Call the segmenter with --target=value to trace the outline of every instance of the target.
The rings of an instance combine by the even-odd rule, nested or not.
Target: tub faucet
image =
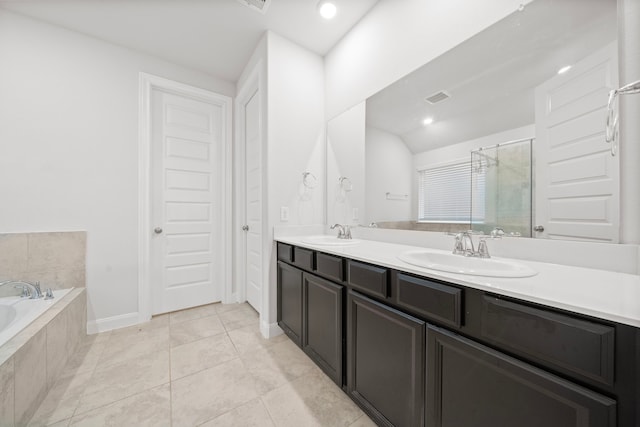
[[[33,282],[35,283],[25,281],[17,280],[7,280],[0,283],[0,287],[5,285],[9,286],[13,286],[15,288],[22,288],[27,290],[30,299],[37,299],[43,297],[40,287],[40,282]],[[23,292],[23,296],[27,296],[24,294]]]

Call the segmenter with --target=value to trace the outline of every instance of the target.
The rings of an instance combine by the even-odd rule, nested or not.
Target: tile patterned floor
[[[284,335],[266,341],[259,333],[257,313],[247,304],[220,305],[213,304],[155,317],[146,324],[90,336],[72,359],[31,420],[29,426],[176,426],[238,426],[247,427],[326,426],[369,427],[376,426],[344,393],[321,372],[309,358]]]

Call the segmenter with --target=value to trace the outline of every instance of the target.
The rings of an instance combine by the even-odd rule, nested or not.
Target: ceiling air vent
[[[243,4],[256,11],[263,13],[261,14],[265,14],[271,2],[271,0],[236,0],[240,3]]]
[[[425,101],[431,104],[435,104],[449,98],[451,96],[444,91],[440,91],[436,93],[429,96],[425,98]]]

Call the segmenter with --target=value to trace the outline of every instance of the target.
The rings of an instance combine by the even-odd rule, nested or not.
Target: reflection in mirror
[[[493,230],[511,236],[531,237],[532,225],[532,170],[531,155],[532,139],[520,140],[488,147],[483,147],[471,151],[471,208],[472,230],[490,234]]]
[[[458,163],[468,163],[467,186],[471,186],[472,153],[482,147],[501,145],[514,140],[532,140],[533,173],[531,163],[522,166],[522,176],[533,175],[527,191],[523,191],[521,209],[528,208],[528,217],[515,224],[505,208],[514,202],[514,195],[502,200],[490,197],[503,194],[507,184],[514,190],[525,184],[508,169],[493,168],[500,176],[485,176],[485,225],[475,221],[474,227],[483,230],[498,227],[524,236],[617,242],[619,193],[618,160],[610,156],[604,138],[604,124],[608,92],[617,87],[616,0],[534,0],[521,11],[517,11],[366,100],[365,120],[349,124],[352,134],[362,135],[355,128],[363,129],[365,144],[358,138],[344,139],[348,147],[338,147],[331,128],[344,128],[346,120],[361,120],[352,109],[329,122],[328,169],[352,169],[366,177],[366,187],[355,181],[356,174],[339,170],[328,182],[328,192],[335,191],[337,177],[345,175],[353,179],[350,210],[336,209],[335,196],[328,198],[328,217],[340,215],[345,222],[354,223],[355,200],[359,223],[377,222],[378,226],[419,230],[452,231],[469,228],[471,217],[471,197],[451,187],[438,197],[443,205],[457,198],[467,198],[466,221],[460,221],[459,217],[428,219],[425,198],[420,182],[423,171]],[[559,75],[558,70],[569,65],[570,69]],[[507,154],[497,149],[499,158]],[[361,116],[365,107],[357,106]]]
[[[361,103],[328,122],[327,129],[327,223],[331,225],[335,224],[352,225],[359,223],[359,213],[364,211],[365,166],[363,160],[365,153],[365,131],[362,125],[365,121],[365,104]]]

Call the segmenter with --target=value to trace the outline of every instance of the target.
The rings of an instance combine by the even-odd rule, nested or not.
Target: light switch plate
[[[283,222],[289,221],[289,208],[286,206],[282,206],[280,212],[280,220]]]

